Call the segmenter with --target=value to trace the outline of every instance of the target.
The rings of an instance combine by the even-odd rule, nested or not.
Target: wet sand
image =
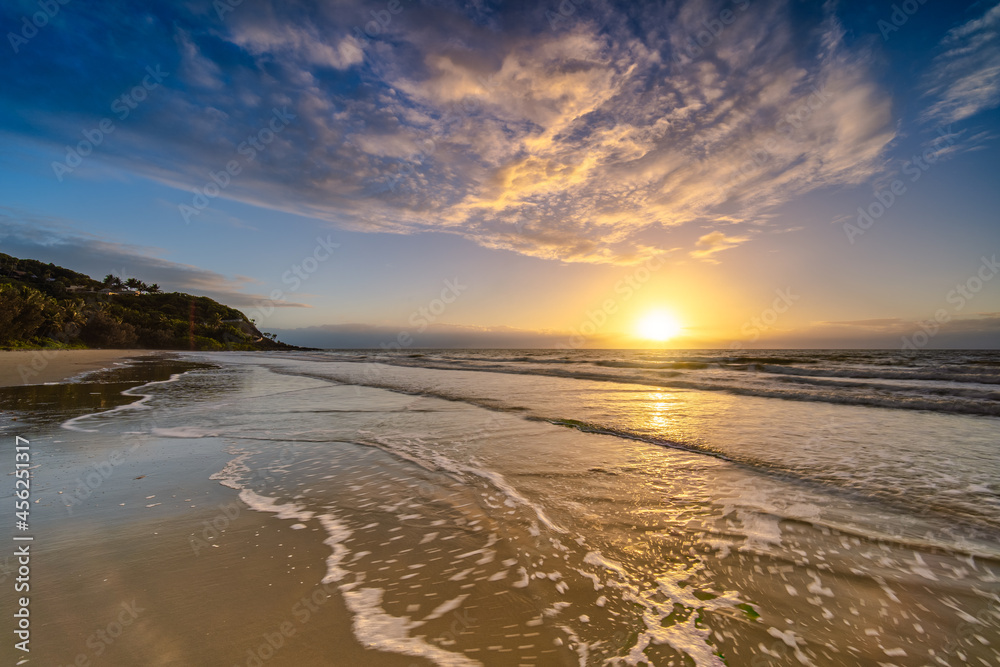
[[[45,664],[188,665],[241,665],[364,664],[372,659],[352,636],[350,618],[335,585],[322,585],[327,554],[318,525],[299,531],[269,515],[253,512],[240,501],[236,492],[207,479],[208,471],[222,467],[229,457],[221,441],[188,443],[176,440],[148,440],[112,472],[89,497],[67,511],[64,504],[77,477],[84,481],[95,468],[92,457],[83,469],[66,470],[63,494],[43,494],[55,517],[37,527],[33,609],[37,625],[32,655],[45,658]],[[379,656],[379,664],[410,666],[416,662],[396,655]]]
[[[254,354],[240,366],[214,354],[141,360],[68,384],[0,388],[0,411],[18,418],[3,431],[32,440],[32,658],[51,665],[373,665],[393,667],[605,664],[721,665],[956,664],[994,664],[997,561],[886,535],[877,539],[821,522],[814,496],[779,479],[759,477],[716,458],[570,429],[460,403],[264,370]],[[0,604],[12,606],[10,552],[0,554]],[[0,493],[13,493],[13,477],[0,477]],[[807,519],[781,518],[785,504]]]
[[[33,464],[30,521],[31,549],[31,662],[49,665],[226,665],[256,667],[264,665],[377,664],[393,667],[415,667],[427,661],[370,650],[353,638],[350,615],[335,584],[322,584],[329,549],[323,543],[322,528],[315,522],[299,530],[267,513],[255,512],[240,500],[238,492],[209,477],[233,457],[225,440],[214,438],[194,440],[156,437],[148,433],[67,431],[59,426],[66,418],[101,412],[138,401],[141,395],[120,395],[122,390],[190,368],[191,364],[171,360],[150,361],[93,375],[94,382],[0,389],[0,404],[9,405],[11,396],[43,388],[57,393],[33,398],[33,403],[53,405],[25,412],[21,403],[7,411],[19,419],[6,425],[5,435],[29,438]],[[18,561],[10,548],[0,555],[0,605],[14,609],[13,586]],[[0,652],[9,665],[26,656],[5,642]],[[0,493],[13,494],[13,476],[0,478]],[[99,363],[95,354],[82,363]],[[126,410],[140,418],[143,410]],[[103,360],[125,357],[125,351]]]
[[[146,350],[72,350],[47,349],[35,350],[0,351],[0,387],[61,382],[84,372],[98,370],[112,366],[115,362],[129,357],[150,356],[162,354],[162,352]]]

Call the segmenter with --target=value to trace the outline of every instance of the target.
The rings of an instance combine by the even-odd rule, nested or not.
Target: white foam
[[[250,453],[232,449],[228,451],[232,454],[237,454],[233,459],[229,461],[223,469],[211,475],[210,479],[219,481],[223,485],[238,490],[244,489],[239,481],[249,470],[245,463],[245,459],[249,457]]]
[[[744,544],[740,546],[740,551],[747,551],[767,553],[771,546],[781,546],[782,542],[781,529],[779,523],[780,517],[755,511],[739,509],[736,514],[742,523],[746,540]]]
[[[243,488],[239,494],[240,500],[254,510],[265,512],[275,513],[278,519],[294,519],[298,521],[308,521],[314,516],[313,512],[305,510],[298,504],[291,502],[279,505],[277,499],[260,495],[249,489]]]
[[[590,551],[585,556],[582,562],[592,565],[602,567],[615,572],[623,579],[627,578],[626,572],[623,566],[615,561],[606,558],[598,551]]]
[[[499,473],[478,468],[456,464],[455,467],[462,471],[487,479],[510,499],[517,503],[528,507],[534,511],[539,521],[549,529],[559,533],[567,533],[568,531],[551,520],[541,506],[530,501],[523,496]]]
[[[137,387],[129,388],[119,393],[123,395],[140,397],[140,400],[127,404],[117,406],[109,410],[95,413],[90,413],[69,419],[61,424],[61,428],[81,432],[98,432],[97,429],[88,429],[78,426],[79,422],[101,416],[106,416],[120,411],[140,409],[146,409],[150,407],[144,404],[154,396],[150,394],[142,394],[137,392],[153,385],[175,382],[189,370],[185,372],[171,375],[168,380],[152,381]]]
[[[589,662],[589,644],[581,640],[569,626],[559,626],[567,635],[570,641],[575,643],[580,667],[586,667]]]
[[[422,638],[409,636],[409,631],[421,624],[406,617],[397,617],[389,615],[380,607],[384,591],[378,588],[363,588],[359,590],[342,591],[348,608],[354,615],[353,626],[355,635],[360,642],[369,648],[427,659],[442,667],[478,667],[483,664],[462,654],[447,651],[427,643]]]
[[[469,594],[462,594],[453,599],[443,603],[437,607],[427,616],[423,620],[423,622],[436,619],[453,610],[458,608],[463,603],[465,599],[469,597]]]
[[[640,635],[628,655],[621,660],[630,665],[649,664],[649,659],[642,651],[651,643],[668,644],[678,651],[690,657],[697,667],[725,667],[725,663],[714,651],[711,645],[706,642],[712,632],[707,628],[700,628],[696,626],[697,613],[693,611],[686,621],[662,628],[658,618],[654,623],[648,615],[644,617],[648,629]]]
[[[679,585],[700,570],[702,566],[687,567],[678,565],[657,577],[655,588],[651,588],[629,576],[627,570],[619,563],[602,555],[600,551],[591,551],[586,554],[583,560],[587,564],[603,568],[617,575],[618,579],[607,579],[606,585],[620,590],[622,599],[644,607],[643,620],[647,629],[640,634],[626,656],[613,658],[604,664],[620,661],[630,665],[648,664],[649,660],[644,651],[651,643],[660,644],[667,643],[680,652],[691,657],[697,667],[720,667],[725,664],[715,653],[715,649],[707,641],[711,631],[707,628],[699,628],[694,624],[700,610],[714,610],[726,607],[733,607],[743,602],[735,592],[725,592],[707,600],[703,600],[695,595],[695,587]],[[685,622],[663,627],[663,620],[673,613],[677,604],[690,610],[690,615]],[[608,598],[601,596],[599,606],[605,606]]]
[[[594,590],[597,591],[605,587],[601,582],[599,577],[592,573],[576,568],[574,568],[578,573],[592,581],[594,586]]]
[[[438,606],[423,621],[413,621],[407,617],[393,617],[380,607],[384,590],[375,588],[358,588],[364,580],[364,572],[355,575],[354,581],[339,585],[348,609],[354,614],[353,625],[355,635],[360,642],[370,647],[400,654],[426,658],[443,667],[474,667],[482,664],[461,654],[450,652],[425,642],[419,637],[410,637],[408,631],[458,608],[469,595],[463,594]],[[326,573],[322,583],[339,582],[352,573],[342,566],[351,554],[344,544],[353,533],[346,524],[330,512],[318,515],[293,502],[278,504],[277,499],[260,495],[249,489],[241,487],[238,481],[242,473],[248,472],[245,460],[250,454],[244,451],[230,461],[223,470],[211,477],[240,490],[240,499],[251,509],[275,514],[277,518],[299,521],[309,521],[315,515],[329,536],[323,542],[332,549],[326,561]],[[462,556],[484,555],[476,564],[492,561],[494,557],[492,546],[499,540],[495,534],[490,534],[484,547]]]
[[[462,571],[450,577],[448,581],[461,581],[467,578],[476,568],[474,567]]]
[[[164,437],[190,439],[194,439],[218,436],[217,432],[193,427],[182,427],[162,428],[158,427],[151,430],[151,434],[155,436]]]
[[[506,496],[506,504],[512,503],[530,508],[544,526],[557,533],[567,533],[568,531],[551,520],[543,508],[524,497],[498,472],[459,463],[437,452],[429,450],[418,436],[397,436],[390,439],[377,436],[372,432],[359,430],[358,433],[368,439],[359,442],[377,447],[430,470],[441,469],[454,473],[464,473],[485,479]]]
[[[323,542],[331,547],[332,553],[326,558],[327,572],[323,579],[323,583],[339,581],[350,572],[340,566],[351,552],[342,544],[351,536],[352,532],[346,525],[332,514],[323,514],[318,517],[321,524],[328,534],[328,538]]]

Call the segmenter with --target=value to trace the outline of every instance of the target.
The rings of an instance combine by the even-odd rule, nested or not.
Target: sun
[[[652,340],[662,342],[670,339],[676,336],[681,331],[681,327],[677,319],[668,313],[661,311],[655,311],[647,314],[640,320],[637,326],[637,332],[638,336],[644,339]]]

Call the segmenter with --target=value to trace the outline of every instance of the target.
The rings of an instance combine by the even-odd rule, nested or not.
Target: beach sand
[[[146,350],[71,350],[48,349],[36,350],[0,351],[0,387],[61,382],[84,372],[110,367],[116,361],[132,357],[162,354],[161,352]]]
[[[38,623],[33,645],[48,664],[187,665],[267,665],[371,664],[371,655],[353,638],[349,615],[335,585],[322,584],[328,551],[313,528],[299,531],[267,514],[253,512],[239,500],[237,492],[207,479],[207,471],[221,468],[229,457],[222,441],[147,439],[136,450],[113,443],[60,480],[64,494],[38,493],[51,518],[37,525],[33,610]],[[116,452],[123,461],[83,500],[67,509],[65,502],[75,479],[86,482]],[[424,663],[400,656],[380,655],[377,663],[401,667]]]
[[[5,423],[5,435],[28,438],[35,468],[31,490],[30,529],[30,563],[31,657],[49,665],[231,665],[372,664],[405,667],[430,664],[422,659],[373,651],[354,639],[350,616],[335,584],[323,584],[328,553],[319,524],[298,530],[268,513],[251,511],[235,490],[209,478],[233,457],[224,440],[157,437],[138,433],[90,432],[91,422],[82,422],[77,432],[59,427],[67,416],[85,416],[135,404],[143,395],[120,393],[149,381],[162,382],[193,364],[149,356],[135,365],[99,371],[81,383],[23,386],[18,383],[0,390],[0,406],[12,420]],[[46,369],[49,378],[72,376],[144,351],[69,351],[56,356]],[[5,609],[14,609],[11,584],[19,566],[11,548],[0,556],[0,599]],[[4,363],[15,368],[30,354],[6,353]],[[1,492],[13,495],[13,477],[4,476]],[[9,643],[4,644],[0,656],[18,659]],[[144,411],[125,409],[139,420]]]
[[[109,368],[72,383],[15,385],[0,389],[0,426],[9,442],[17,435],[31,441],[30,531],[31,543],[32,658],[45,665],[364,665],[396,667],[614,664],[619,658],[659,665],[928,664],[995,663],[998,560],[975,554],[971,541],[955,553],[931,544],[930,520],[897,535],[854,529],[859,510],[838,513],[837,498],[748,471],[718,458],[573,429],[465,403],[327,380],[328,366],[257,354],[195,355],[162,354]],[[554,394],[567,381],[503,375],[434,375],[431,379],[446,390],[466,382],[480,398],[500,390]],[[0,604],[12,609],[17,560],[13,548],[0,555]],[[380,378],[401,381],[427,371],[400,368]],[[0,476],[0,494],[13,495],[14,476]],[[595,384],[582,394],[585,402],[607,388]],[[644,392],[629,391],[628,403],[644,405]],[[362,374],[370,369],[351,365],[336,372]],[[587,416],[564,399],[565,414]],[[309,372],[276,374],[268,365]],[[653,390],[649,413],[664,400]],[[15,657],[8,643],[0,657]]]

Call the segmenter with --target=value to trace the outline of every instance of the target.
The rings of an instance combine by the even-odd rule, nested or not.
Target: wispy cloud
[[[574,334],[520,330],[507,327],[475,327],[441,324],[432,324],[422,332],[408,331],[411,348],[438,348],[501,349],[548,348],[567,347]],[[279,330],[274,330],[280,339],[304,346],[326,348],[371,348],[385,350],[399,349],[398,341],[401,329],[392,327],[360,324],[338,324]],[[586,342],[587,347],[599,347],[607,342],[607,338],[591,337]]]
[[[508,327],[470,327],[442,324],[432,324],[420,333],[410,332],[410,348],[448,348],[453,347],[476,348],[521,348],[534,347],[549,348],[565,345],[572,335],[519,330]],[[275,330],[281,340],[292,341],[296,344],[312,347],[337,348],[371,348],[387,350],[398,349],[399,328],[362,324],[331,324],[320,326]]]
[[[546,7],[512,9],[407,3],[374,38],[363,42],[356,29],[373,19],[363,6],[263,2],[239,8],[221,21],[186,15],[182,5],[158,7],[142,18],[109,17],[123,23],[141,23],[148,42],[136,46],[137,60],[162,63],[172,75],[136,116],[124,121],[91,158],[178,187],[178,205],[237,154],[242,143],[263,127],[274,108],[288,109],[297,118],[244,168],[221,195],[260,206],[313,216],[350,229],[399,232],[442,231],[461,235],[487,247],[573,262],[635,263],[662,251],[649,241],[650,232],[692,225],[767,225],[767,210],[815,188],[864,182],[882,167],[883,153],[895,134],[888,93],[876,83],[864,47],[848,46],[831,4],[822,23],[802,28],[786,0],[751,2],[695,57],[690,57],[690,41],[730,3],[591,3],[554,30],[545,17]],[[3,79],[0,93],[27,134],[59,150],[107,112],[107,103],[137,75],[97,52],[86,55],[115,71],[105,89],[86,88],[69,76],[53,84],[61,94],[44,96],[23,79]],[[25,55],[37,69],[64,72],[62,58],[39,49]],[[705,257],[718,250],[692,249]]]
[[[242,47],[255,56],[265,61],[283,59],[307,65],[324,66],[342,70],[361,63],[364,57],[360,43],[351,34],[332,38],[320,35],[316,24],[307,24],[301,27],[278,21],[239,24],[229,35],[232,42]],[[271,14],[271,8],[264,6],[264,11]]]
[[[710,256],[716,253],[734,247],[748,240],[748,237],[727,237],[723,232],[715,231],[708,234],[701,236],[696,243],[697,248],[690,253],[693,258],[709,261],[716,261]]]
[[[925,95],[933,101],[923,114],[924,119],[944,124],[965,120],[980,112],[1000,106],[1000,4],[996,4],[979,17],[950,30],[943,39],[933,65],[926,78]]]
[[[815,323],[814,326],[826,327],[827,326],[844,327],[860,329],[870,329],[886,331],[896,331],[907,326],[906,321],[900,318],[870,318],[872,319],[855,320],[827,321]]]
[[[909,320],[901,318],[874,318],[859,320],[827,321],[813,323],[805,335],[819,335],[825,332],[834,332],[838,335],[858,336],[867,335],[884,335],[891,344],[897,342],[901,336],[911,336],[914,332],[925,330],[926,321]],[[963,336],[967,341],[978,335],[989,341],[986,337],[1000,335],[1000,313],[993,312],[971,313],[969,316],[950,319],[942,323],[934,322],[935,342]]]
[[[309,304],[284,301],[272,302],[262,295],[247,291],[254,281],[242,276],[230,277],[191,265],[172,262],[157,256],[159,249],[112,242],[93,235],[79,232],[56,221],[41,220],[20,215],[0,212],[0,252],[23,258],[30,258],[53,263],[91,276],[99,280],[109,273],[123,278],[136,277],[147,283],[157,283],[165,291],[181,291],[209,297],[233,307],[246,307],[266,301],[276,307],[309,308]]]

